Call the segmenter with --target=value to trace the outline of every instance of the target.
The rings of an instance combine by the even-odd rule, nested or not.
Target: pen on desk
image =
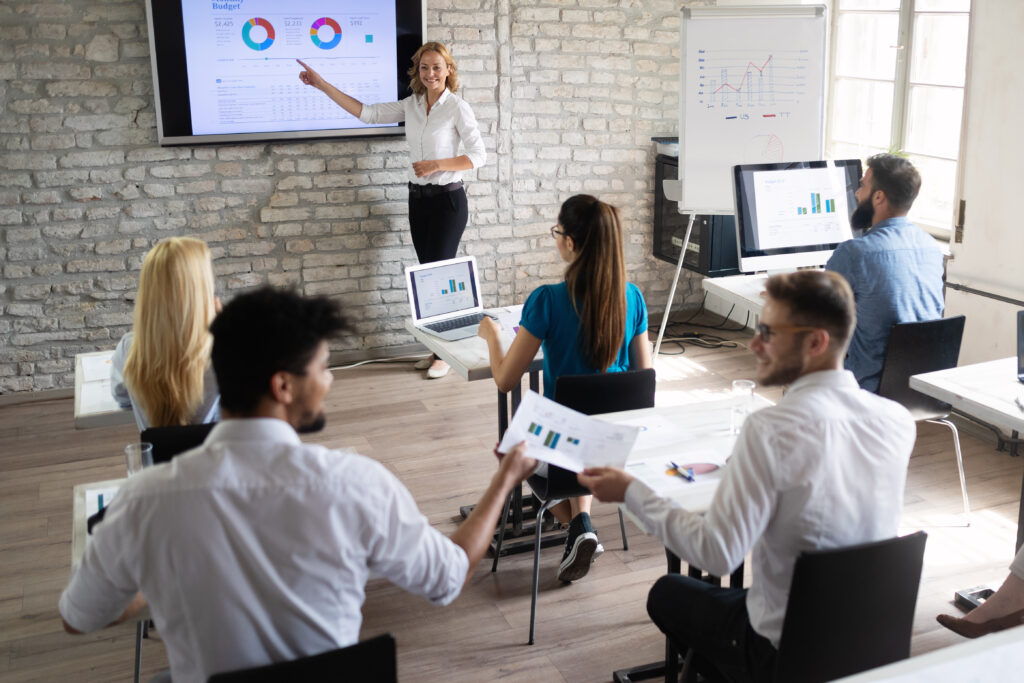
[[[1015,402],[1018,408],[1022,411],[1024,411],[1024,401],[1022,401],[1021,397],[1017,396],[1019,397],[1015,397]]]
[[[670,466],[675,472],[688,481],[693,482],[695,481],[692,471],[688,468],[684,470],[678,465],[674,462],[670,461]]]

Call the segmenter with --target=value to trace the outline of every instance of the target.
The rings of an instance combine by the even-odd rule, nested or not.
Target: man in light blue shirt
[[[936,241],[906,217],[920,188],[920,175],[907,159],[891,154],[878,154],[870,158],[856,194],[858,204],[851,218],[852,228],[868,230],[863,236],[840,244],[825,267],[843,275],[851,285],[855,296],[857,323],[845,362],[846,369],[852,371],[861,387],[870,391],[877,391],[890,330],[894,324],[942,318],[944,306],[943,285],[943,255]]]

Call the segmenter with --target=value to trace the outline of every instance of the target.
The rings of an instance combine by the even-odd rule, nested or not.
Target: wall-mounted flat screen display
[[[366,103],[399,100],[409,95],[407,70],[425,32],[425,0],[397,0],[378,2],[336,0],[148,0],[147,13],[160,145],[194,144],[348,136],[398,135],[404,133],[404,124],[367,125],[347,113],[322,92],[299,81],[299,58],[344,92]]]

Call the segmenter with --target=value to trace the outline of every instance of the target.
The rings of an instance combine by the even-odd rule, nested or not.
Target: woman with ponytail
[[[213,422],[219,420],[219,393],[210,362],[212,338],[208,330],[218,308],[210,250],[202,240],[184,237],[171,237],[160,242],[148,252],[143,262],[134,310],[133,330],[122,337],[112,358],[111,385],[113,396],[122,407],[132,406],[140,432],[149,427],[175,426]]]
[[[652,367],[646,306],[639,288],[626,281],[621,220],[617,209],[588,195],[576,195],[565,201],[560,210],[557,224],[550,229],[559,253],[568,264],[564,282],[539,287],[531,293],[524,306],[518,332],[506,354],[502,350],[497,323],[487,317],[481,322],[478,334],[487,342],[492,373],[499,390],[508,391],[517,386],[539,348],[544,347],[543,380],[544,396],[553,399],[557,380],[559,376],[635,370]],[[551,509],[560,522],[569,522],[569,536],[559,572],[559,580],[570,581],[583,577],[600,548],[590,520],[591,496],[585,496],[564,501]]]

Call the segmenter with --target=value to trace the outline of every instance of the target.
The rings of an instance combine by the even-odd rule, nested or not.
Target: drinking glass
[[[731,411],[731,433],[735,435],[739,434],[742,428],[743,423],[752,410],[755,386],[755,382],[751,380],[741,379],[732,381],[732,395],[734,402]]]
[[[128,477],[140,472],[143,468],[153,465],[152,444],[147,442],[131,443],[125,446],[126,466]]]

